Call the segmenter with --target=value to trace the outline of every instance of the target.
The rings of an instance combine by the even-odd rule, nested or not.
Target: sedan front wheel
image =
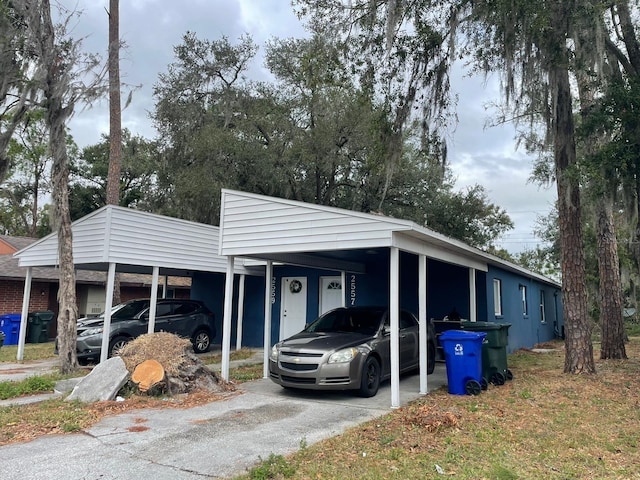
[[[375,396],[378,391],[380,383],[380,365],[376,358],[370,357],[366,359],[361,378],[361,385],[359,391],[360,396],[367,398]]]

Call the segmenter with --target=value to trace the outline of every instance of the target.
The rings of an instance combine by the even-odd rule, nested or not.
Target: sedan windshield
[[[359,333],[365,335],[375,335],[379,329],[382,318],[382,311],[362,310],[353,310],[337,309],[327,313],[320,317],[308,326],[304,331],[311,332],[346,332]]]

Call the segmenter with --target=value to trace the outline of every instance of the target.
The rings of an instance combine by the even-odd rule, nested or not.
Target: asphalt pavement
[[[267,379],[240,384],[238,392],[220,401],[188,409],[143,409],[107,417],[95,425],[77,434],[44,436],[29,442],[0,447],[1,478],[5,480],[21,479],[40,480],[57,478],[72,479],[176,479],[231,478],[244,473],[271,454],[285,455],[329,437],[338,435],[347,429],[390,412],[391,399],[390,382],[385,382],[376,396],[367,400],[346,392],[303,392],[285,390]],[[402,406],[419,397],[419,375],[400,378],[400,399]],[[438,363],[434,374],[428,376],[428,391],[446,385],[445,365]],[[4,374],[0,365],[0,381]]]

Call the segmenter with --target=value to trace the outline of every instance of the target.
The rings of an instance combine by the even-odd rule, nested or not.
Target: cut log
[[[146,392],[155,385],[163,381],[165,377],[165,371],[161,364],[157,361],[152,359],[148,359],[137,365],[131,377],[131,380],[138,385],[138,389],[142,392]]]

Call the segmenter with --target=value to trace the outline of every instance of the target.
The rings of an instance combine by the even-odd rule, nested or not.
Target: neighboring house
[[[36,238],[0,235],[0,315],[18,313],[22,310],[23,297],[26,268],[19,267],[17,258],[12,257],[14,253],[36,242]],[[106,272],[76,269],[76,289],[79,317],[96,315],[104,311],[106,276]],[[57,313],[58,309],[57,297],[59,281],[59,273],[56,268],[44,267],[35,267],[32,273],[32,282],[29,306],[30,311],[50,310]],[[120,273],[120,294],[122,302],[136,298],[147,298],[151,295],[151,275]],[[191,279],[187,277],[179,277],[169,276],[168,281],[168,290],[164,293],[164,284],[160,285],[159,297],[190,298]],[[57,325],[53,321],[49,326],[49,338],[55,338]]]

